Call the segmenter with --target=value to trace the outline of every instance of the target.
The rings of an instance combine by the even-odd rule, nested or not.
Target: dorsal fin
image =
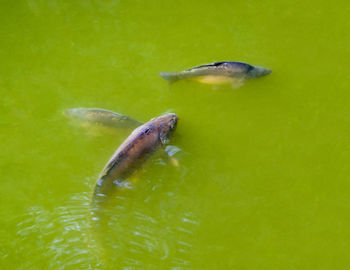
[[[221,62],[217,62],[206,64],[191,68],[192,69],[188,69],[191,70],[205,67],[214,66],[219,66],[224,64],[228,62],[222,61]]]

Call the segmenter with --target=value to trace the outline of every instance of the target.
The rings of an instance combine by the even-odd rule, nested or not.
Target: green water
[[[29,0],[25,1],[0,1],[0,95],[0,166],[1,170],[0,209],[0,269],[347,269],[349,264],[350,236],[350,141],[349,18],[350,4],[346,1],[329,2],[325,1],[193,1],[83,1]],[[108,209],[108,222],[104,231],[95,234],[89,220],[89,203],[94,183],[103,167],[117,147],[127,137],[128,132],[87,130],[68,121],[62,114],[63,109],[75,107],[99,107],[119,112],[144,121],[169,111],[177,113],[181,119],[172,144],[182,149],[177,155],[180,167],[171,166],[157,155],[138,174],[138,181],[133,188],[120,195]],[[202,64],[223,60],[242,61],[271,68],[274,73],[233,90],[229,86],[218,89],[193,82],[179,82],[170,86],[156,74],[161,71],[176,71]]]

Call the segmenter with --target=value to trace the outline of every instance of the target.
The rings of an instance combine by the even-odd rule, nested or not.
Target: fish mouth
[[[273,70],[264,67],[258,66],[253,66],[253,68],[250,72],[250,76],[253,78],[256,78],[268,75],[273,72],[271,71]]]
[[[170,113],[166,116],[168,117],[168,122],[171,130],[174,130],[176,128],[178,120],[179,120],[178,116],[174,113]]]

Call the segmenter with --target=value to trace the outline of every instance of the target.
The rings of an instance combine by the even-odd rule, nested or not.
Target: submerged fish
[[[116,186],[120,185],[141,166],[144,161],[159,147],[168,143],[171,134],[176,127],[178,118],[176,114],[171,113],[152,119],[134,130],[126,140],[120,145],[103,170],[95,187],[93,201],[99,198],[108,196],[108,194],[112,193]]]
[[[263,67],[258,66],[254,66],[246,63],[240,62],[216,62],[212,63],[203,65],[186,70],[178,72],[163,72],[159,73],[159,75],[170,82],[174,82],[182,79],[186,79],[195,80],[203,83],[220,85],[221,84],[231,84],[234,89],[244,84],[245,80],[249,79],[253,79],[267,75],[271,73],[271,70]]]
[[[111,111],[103,109],[95,108],[71,108],[73,109],[68,109],[63,112],[67,117],[81,121],[90,124],[102,124],[100,125],[116,128],[129,128],[133,129],[143,124],[143,123],[136,120],[130,117]]]

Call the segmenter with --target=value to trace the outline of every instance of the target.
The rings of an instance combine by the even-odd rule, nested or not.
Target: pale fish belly
[[[238,88],[242,86],[244,84],[245,80],[244,78],[235,78],[224,76],[207,75],[205,76],[200,76],[192,78],[191,79],[202,83],[214,85],[221,85],[230,84],[232,88]]]
[[[235,79],[230,77],[224,76],[207,75],[205,76],[200,76],[192,78],[194,80],[202,83],[211,84],[217,84],[215,85],[222,84],[231,84],[233,83]]]

